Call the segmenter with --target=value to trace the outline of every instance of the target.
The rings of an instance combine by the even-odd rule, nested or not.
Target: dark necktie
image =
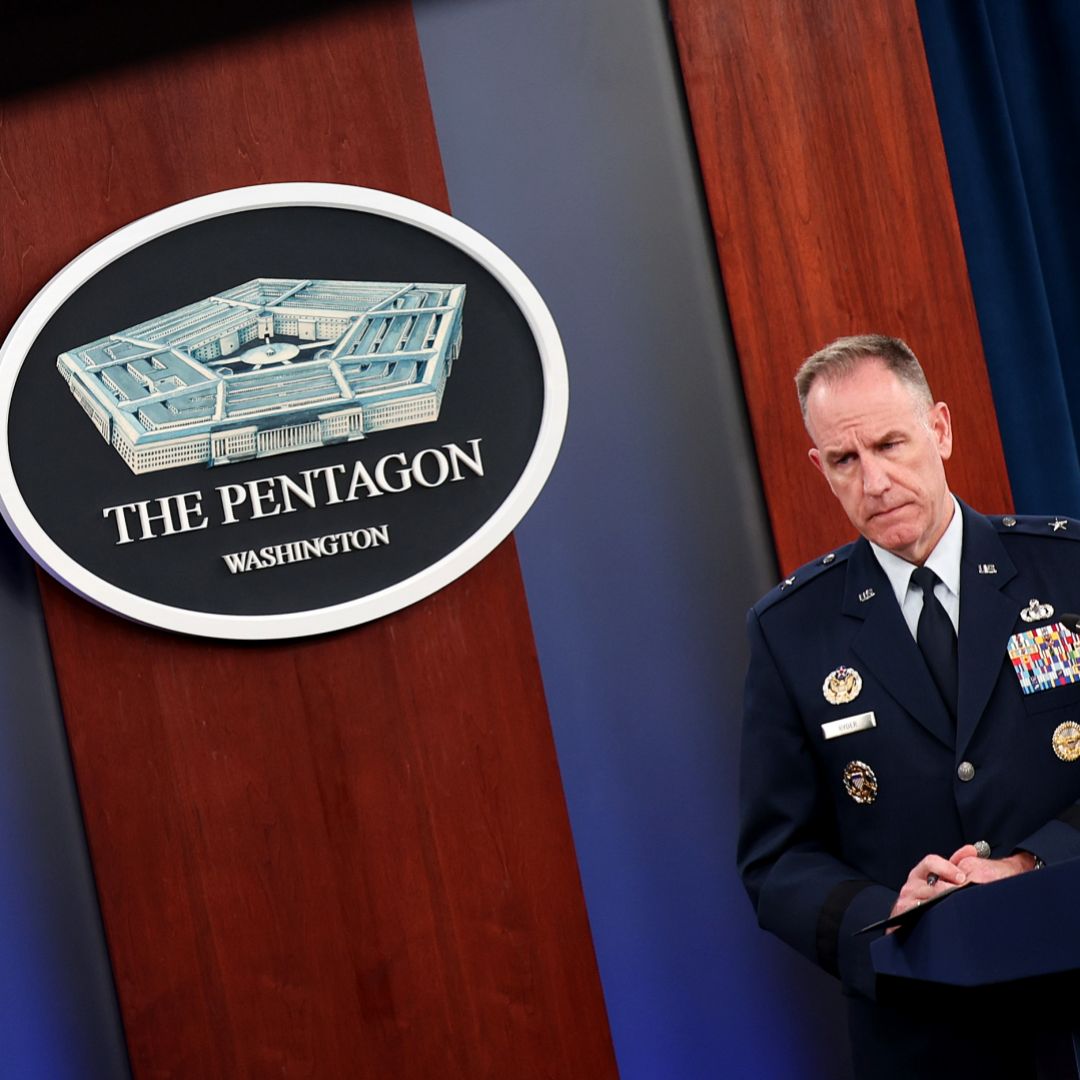
[[[921,589],[923,596],[923,605],[918,622],[916,640],[922,652],[932,677],[948,709],[955,719],[957,707],[958,677],[958,655],[956,634],[950,618],[934,592],[934,587],[940,580],[930,568],[924,566],[913,570],[912,581]]]

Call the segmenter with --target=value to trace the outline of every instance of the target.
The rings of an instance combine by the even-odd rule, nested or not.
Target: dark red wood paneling
[[[144,629],[97,610],[42,575],[42,592],[109,945],[136,1077],[385,1078],[615,1077],[614,1060],[516,556],[509,540],[467,576],[419,605],[368,626],[314,640],[253,646],[213,643]],[[128,68],[5,103],[0,118],[0,257],[5,285],[0,311],[7,326],[47,278],[82,248],[131,219],[178,200],[241,184],[299,179],[349,182],[383,188],[446,208],[446,195],[411,10],[398,3],[359,6],[145,66]]]
[[[852,535],[851,527],[804,455],[808,447],[791,380],[802,358],[839,335],[877,330],[906,338],[922,361],[936,395],[952,405],[957,446],[948,472],[955,492],[986,512],[1011,509],[1011,497],[914,0],[669,0],[763,483],[781,567],[785,572]]]

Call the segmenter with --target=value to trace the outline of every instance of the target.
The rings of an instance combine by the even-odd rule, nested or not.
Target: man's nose
[[[862,464],[862,473],[864,493],[873,496],[878,496],[884,493],[890,486],[890,481],[887,470],[881,463],[872,458],[866,458]]]

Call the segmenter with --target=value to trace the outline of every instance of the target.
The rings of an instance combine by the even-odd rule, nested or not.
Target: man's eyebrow
[[[886,443],[893,442],[905,438],[905,433],[899,429],[893,429],[874,440],[874,446],[880,446]]]
[[[901,429],[891,429],[874,438],[870,443],[871,447],[878,448],[886,444],[905,439],[908,435]],[[842,445],[834,447],[821,449],[823,456],[830,463],[835,463],[855,452],[851,446]]]
[[[824,457],[831,463],[837,462],[843,458],[849,456],[853,451],[851,447],[844,446],[824,450]]]

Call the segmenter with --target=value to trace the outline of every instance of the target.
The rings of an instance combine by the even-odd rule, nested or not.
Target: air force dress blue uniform
[[[959,686],[956,719],[949,713],[900,610],[890,583],[865,538],[804,566],[755,605],[747,616],[751,655],[745,693],[739,868],[762,925],[830,972],[872,1013],[875,989],[869,951],[872,935],[853,936],[857,929],[887,916],[910,870],[927,852],[947,856],[965,844],[978,842],[994,859],[1025,849],[1049,864],[1080,855],[1080,762],[1070,722],[1080,719],[1080,663],[1045,689],[1025,689],[1007,648],[1045,634],[1063,612],[1080,612],[1080,522],[1058,518],[986,517],[961,504],[963,519],[959,629]],[[834,692],[822,689],[832,675]]]

